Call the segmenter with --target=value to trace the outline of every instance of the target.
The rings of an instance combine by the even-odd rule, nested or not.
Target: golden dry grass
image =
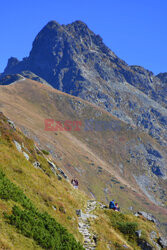
[[[58,165],[66,172],[69,177],[76,176],[79,180],[80,188],[90,195],[90,191],[95,195],[97,199],[102,199],[116,197],[122,208],[127,208],[133,204],[134,210],[141,209],[149,211],[157,216],[162,220],[166,216],[167,212],[165,208],[161,208],[161,215],[158,212],[160,208],[154,204],[150,202],[148,198],[141,192],[134,179],[132,173],[141,169],[139,162],[138,166],[128,163],[127,152],[124,145],[133,139],[135,144],[139,135],[139,130],[129,131],[125,124],[121,123],[122,131],[111,131],[102,133],[81,131],[80,133],[75,132],[71,133],[65,132],[50,132],[44,131],[44,119],[49,118],[57,120],[82,120],[96,117],[96,114],[100,114],[98,119],[105,120],[117,120],[111,114],[96,106],[80,99],[61,92],[50,87],[30,80],[26,80],[7,86],[0,86],[0,90],[1,110],[23,130],[27,132],[38,143],[45,149],[52,151],[52,154]],[[154,140],[145,134],[140,133],[143,142],[149,142],[156,144]],[[81,111],[75,110],[73,103],[79,103],[85,106]],[[124,166],[124,173],[122,174],[118,166],[121,161]],[[109,180],[116,178],[119,183],[115,184]],[[104,188],[108,188],[108,193],[104,195]],[[102,167],[102,171],[99,175],[98,166]],[[120,189],[121,185],[125,189]]]

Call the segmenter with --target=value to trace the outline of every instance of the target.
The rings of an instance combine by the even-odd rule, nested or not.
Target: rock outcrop
[[[40,82],[40,83],[48,85],[48,83],[43,79],[30,71],[23,71],[19,73],[21,74],[21,75],[26,78],[36,81]]]
[[[144,211],[138,211],[135,215],[136,217],[137,215],[137,217],[141,215],[142,216],[146,219],[156,224],[157,224],[157,221],[153,215],[148,213]]]
[[[23,153],[23,154],[27,161],[28,159],[29,161],[29,155],[24,151],[23,150],[24,148],[21,144],[14,140],[14,145],[15,143],[16,148],[19,152]]]
[[[13,130],[16,130],[16,127],[14,122],[9,119],[7,120],[10,126]]]
[[[123,132],[132,131],[132,133],[137,126],[140,131],[144,131],[154,139],[153,142],[148,142],[144,143],[142,138],[138,136],[138,141],[134,143],[130,141],[125,145],[128,156],[127,165],[134,165],[136,169],[132,171],[133,176],[136,182],[145,195],[155,204],[165,206],[166,198],[167,160],[167,77],[167,73],[161,73],[156,76],[150,71],[136,65],[130,66],[111,51],[103,42],[101,37],[95,34],[89,29],[85,23],[77,21],[67,25],[61,25],[55,21],[50,21],[38,34],[35,39],[29,56],[20,61],[15,58],[9,59],[7,67],[1,77],[11,74],[24,74],[28,78],[29,72],[46,81],[55,88],[72,95],[77,96],[105,109],[120,120],[127,124],[127,129]],[[74,110],[82,110],[83,103],[71,101]],[[124,163],[119,163],[120,168],[123,172]],[[60,171],[59,179],[63,176]]]
[[[36,37],[33,43],[32,49],[29,56],[20,61],[15,58],[10,58],[7,66],[1,77],[7,74],[13,74],[22,72],[31,71],[42,79],[50,84],[55,88],[67,93],[78,96],[104,108],[115,116],[133,126],[137,126],[146,131],[153,137],[157,139],[162,144],[167,145],[166,129],[167,127],[167,100],[166,73],[155,76],[152,72],[139,66],[130,66],[114,54],[103,42],[101,37],[95,34],[89,29],[85,23],[77,21],[67,25],[61,25],[55,21],[51,21],[42,29]]]
[[[165,237],[160,237],[158,240],[158,244],[164,249],[166,249],[167,247],[167,239],[163,238]]]
[[[12,74],[10,75],[5,75],[4,77],[0,77],[0,85],[10,85],[10,84],[20,80],[24,79],[22,75],[18,74]]]

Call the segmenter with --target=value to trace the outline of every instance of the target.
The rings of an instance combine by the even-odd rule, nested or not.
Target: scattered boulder
[[[36,160],[33,164],[34,167],[38,169],[40,169],[41,164],[37,161]]]
[[[42,154],[41,153],[41,151],[37,145],[35,145],[35,149],[38,155]]]
[[[157,222],[157,221],[153,215],[145,212],[143,211],[137,211],[139,212],[135,213],[135,216],[137,216],[141,215],[142,216],[149,221],[150,221],[156,224]]]
[[[21,152],[22,152],[22,148],[20,144],[16,141],[14,140],[15,145],[18,151]]]
[[[140,230],[139,230],[135,232],[138,238],[142,237],[141,236],[142,231]]]
[[[83,210],[80,209],[76,210],[76,212],[77,216],[81,217],[82,213],[82,211]]]
[[[55,164],[51,161],[47,160],[47,161],[49,164],[53,173],[56,175],[56,170],[57,168]]]
[[[23,153],[24,157],[28,160],[29,160],[29,156],[26,152],[22,151],[22,146],[21,146],[19,142],[18,144],[18,142],[14,140],[14,143],[18,151]]]
[[[28,161],[29,159],[29,155],[25,152],[23,150],[23,154]]]
[[[109,207],[108,206],[103,204],[99,202],[99,205],[101,209],[105,209]]]
[[[22,147],[21,146],[19,142],[18,144],[18,142],[14,140],[14,143],[18,151],[23,153],[24,156],[27,160],[27,162],[30,158],[28,154],[26,152],[22,151]]]
[[[57,209],[55,205],[53,206],[52,207],[56,212]]]
[[[57,169],[62,176],[66,179],[68,179],[67,175],[64,173],[62,169],[58,168]]]
[[[105,209],[109,208],[108,207],[107,205],[101,205],[100,208]]]
[[[57,176],[58,180],[62,180],[62,178],[58,173]]]
[[[95,243],[96,245],[97,243],[98,238],[97,235],[93,235],[93,239]]]
[[[153,246],[152,246],[146,241],[142,239],[138,239],[138,246],[141,247],[142,250],[153,250],[154,249]]]
[[[8,119],[7,121],[11,128],[15,130],[16,130],[16,127],[14,122]]]
[[[153,249],[160,250],[162,249],[160,245],[154,241],[151,242],[154,244],[155,248]]]
[[[56,165],[52,162],[48,160],[46,161],[49,163],[50,167],[56,170],[57,169]]]
[[[128,246],[124,244],[122,247],[125,248],[130,248]]]
[[[157,233],[154,231],[153,230],[150,234],[151,241],[152,240],[153,240],[157,238]]]
[[[163,237],[160,237],[158,240],[158,244],[164,249],[166,249],[167,247],[167,239]]]

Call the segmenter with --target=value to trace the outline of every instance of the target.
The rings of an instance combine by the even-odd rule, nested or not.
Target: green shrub
[[[5,215],[5,216],[9,221],[9,223],[16,226],[22,234],[26,236],[26,237],[33,238],[42,248],[47,249],[62,249],[66,250],[71,249],[82,249],[84,248],[80,245],[81,244],[76,242],[75,238],[70,234],[69,234],[65,228],[55,221],[49,214],[45,213],[41,213],[37,211],[33,210],[21,210],[18,206],[14,206],[12,211],[12,215]]]
[[[138,224],[134,222],[119,222],[117,223],[117,227],[123,234],[127,234],[133,236],[134,236],[136,231],[137,231],[138,227]]]
[[[0,198],[6,200],[12,200],[19,203],[20,204],[25,208],[30,209],[35,209],[35,208],[31,202],[19,188],[14,184],[5,176],[1,170],[0,171]]]
[[[69,220],[72,220],[72,217],[71,216],[67,216],[68,221]]]
[[[25,209],[23,210],[17,206],[13,207],[11,215],[4,214],[4,215],[10,224],[15,226],[19,231],[22,234],[27,237],[32,238],[44,249],[56,249],[71,250],[73,249],[80,250],[84,249],[81,244],[76,241],[75,239],[66,229],[47,213],[40,213],[22,191],[21,189],[14,184],[0,171],[0,198],[7,200],[12,200],[16,202],[21,205]]]
[[[49,152],[45,150],[40,150],[44,153],[42,154],[49,155]]]
[[[138,223],[134,222],[128,221],[128,217],[126,215],[119,212],[117,212],[110,210],[111,211],[106,211],[106,212],[108,215],[110,219],[111,225],[116,229],[117,229],[124,234],[130,236],[130,238],[134,238],[135,237],[135,233],[138,229]]]

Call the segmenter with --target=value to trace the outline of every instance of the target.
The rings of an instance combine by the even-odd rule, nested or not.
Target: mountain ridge
[[[110,198],[115,196],[119,201],[121,207],[132,207],[149,211],[159,219],[158,211],[161,211],[160,219],[161,223],[165,223],[163,217],[167,213],[166,208],[166,191],[165,187],[166,183],[165,175],[166,157],[166,148],[158,144],[155,139],[140,130],[136,127],[133,128],[128,125],[101,108],[95,105],[81,99],[59,91],[48,86],[31,80],[26,79],[7,86],[0,86],[1,110],[12,120],[17,124],[24,133],[33,139],[46,150],[50,152],[52,156],[66,173],[70,176],[75,176],[79,179],[80,186],[86,193],[101,200],[109,202]],[[81,120],[84,127],[84,120],[107,121],[113,124],[110,130],[98,131],[85,131],[83,126],[80,131],[63,132],[59,131],[44,131],[44,119],[52,119],[60,121],[71,120]]]
[[[77,91],[77,86],[73,86],[77,80],[82,89],[83,71],[84,62],[88,63],[95,60],[93,69],[90,66],[90,70],[94,69],[97,76],[99,75],[103,80],[118,81],[124,82],[125,81],[136,87],[148,95],[149,94],[154,101],[161,96],[161,104],[166,105],[166,100],[161,91],[157,97],[157,87],[161,82],[161,76],[160,78],[154,75],[151,71],[147,70],[140,66],[130,66],[118,57],[103,43],[102,38],[91,31],[86,24],[81,21],[76,21],[67,25],[61,25],[54,21],[50,21],[38,34],[35,39],[29,56],[20,61],[15,58],[9,59],[7,67],[5,69],[3,74],[19,73],[19,71],[25,70],[29,70],[45,79],[48,82],[54,87],[65,92],[69,92],[74,95],[78,95],[80,90]],[[105,68],[99,65],[99,60],[104,60],[108,67],[113,69],[109,73]],[[97,55],[101,52],[101,58]],[[79,54],[78,60],[76,54]],[[73,77],[75,81],[71,81]],[[96,59],[97,56],[98,62]],[[67,82],[68,79],[68,86]]]
[[[88,200],[88,197],[81,191],[73,187],[66,176],[62,174],[61,170],[48,152],[37,146],[34,141],[24,135],[11,120],[6,117],[0,111],[0,140],[1,148],[0,155],[1,159],[0,164],[0,206],[4,213],[0,213],[1,226],[0,249],[46,249],[76,249],[80,250],[85,249],[98,250],[111,248],[114,249],[120,249],[124,248],[131,249],[143,249],[147,246],[150,249],[158,249],[166,247],[166,242],[158,230],[155,219],[152,215],[139,211],[135,216],[132,212],[127,213],[117,212],[107,208],[107,206],[96,200]],[[101,227],[101,221],[103,221],[103,227]]]
[[[142,191],[142,195],[158,206],[154,209],[166,208],[165,190],[167,177],[167,150],[167,73],[161,73],[155,76],[152,72],[140,66],[129,65],[118,57],[103,43],[102,38],[91,31],[86,24],[81,21],[77,21],[67,25],[61,25],[55,21],[51,21],[38,33],[34,41],[29,56],[20,61],[15,58],[9,59],[6,69],[0,76],[0,85],[5,85],[6,77],[17,74],[24,75],[25,81],[17,82],[11,86],[0,86],[1,106],[3,111],[15,118],[25,133],[31,131],[31,135],[39,142],[39,137],[48,146],[47,150],[51,151],[54,157],[58,157],[60,161],[64,163],[65,169],[73,174],[82,175],[82,180],[85,184],[86,188],[93,195],[104,196],[107,201],[112,183],[107,178],[107,185],[98,187],[97,182],[102,171],[104,180],[107,175],[105,165],[106,163],[109,170],[108,177],[112,172],[125,179]],[[39,135],[37,123],[42,130],[42,118],[54,118],[54,113],[61,119],[92,119],[117,119],[121,128],[120,131],[100,132],[94,131],[87,135],[83,130],[81,134],[60,136],[54,134],[46,139],[43,130]],[[95,162],[90,163],[80,154],[81,151],[86,153]],[[51,85],[53,89],[45,86],[25,78],[30,78]],[[62,158],[68,155],[69,159],[63,162]],[[16,108],[11,114],[10,105]],[[71,145],[74,152],[70,151],[67,145]],[[87,183],[93,175],[92,184]],[[54,88],[61,92],[56,94]],[[31,121],[26,120],[25,114]],[[7,103],[8,98],[12,103]],[[19,115],[24,120],[19,120]],[[25,108],[21,107],[20,102]],[[85,178],[86,173],[88,178]]]
[[[72,95],[81,97],[81,98],[100,106],[120,119],[132,125],[136,125],[166,145],[167,141],[164,131],[167,127],[167,115],[164,115],[163,108],[167,108],[167,98],[166,73],[155,76],[151,71],[147,70],[140,66],[129,66],[112,52],[103,42],[101,37],[95,34],[89,29],[87,25],[80,21],[77,21],[67,25],[60,25],[55,21],[51,21],[39,32],[34,41],[29,56],[19,62],[16,58],[9,59],[9,62],[1,78],[6,74],[15,74],[27,70],[32,72],[46,81],[55,88]],[[158,103],[160,110],[156,109],[154,101]],[[141,92],[136,92],[138,90]]]

